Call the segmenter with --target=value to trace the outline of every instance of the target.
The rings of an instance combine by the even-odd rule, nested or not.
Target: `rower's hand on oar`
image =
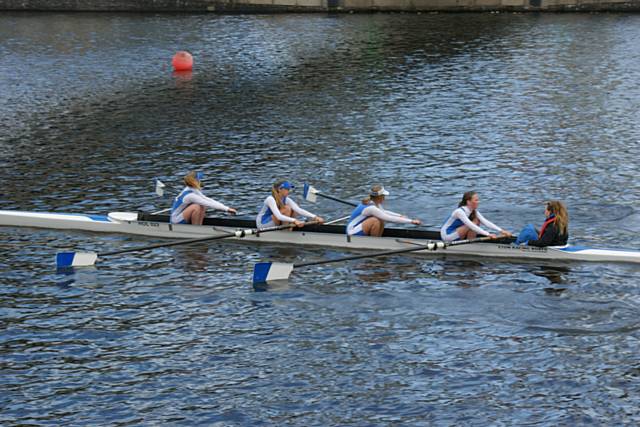
[[[313,218],[313,222],[318,222],[316,223],[320,224],[324,223],[324,219],[321,217],[317,216]]]
[[[294,220],[293,224],[297,227],[299,228],[304,226],[306,224],[303,222],[298,220]]]
[[[228,208],[227,212],[233,215],[236,215],[237,214],[237,210],[233,208]]]
[[[506,230],[502,230],[500,233],[500,236],[503,237],[512,237],[513,235],[512,233]]]
[[[417,219],[414,219],[410,222],[414,225],[421,225],[422,221],[421,223],[421,220]]]
[[[486,237],[489,237],[491,239],[496,239],[499,237],[494,234],[490,234]]]

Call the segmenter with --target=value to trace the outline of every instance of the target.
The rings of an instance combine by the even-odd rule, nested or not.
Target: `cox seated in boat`
[[[293,199],[289,197],[290,192],[296,187],[288,181],[278,181],[272,186],[271,191],[272,194],[265,199],[263,205],[256,218],[256,224],[259,229],[264,229],[292,223],[299,227],[305,224],[295,217],[299,215],[311,219],[320,223],[324,222],[324,219],[312,213],[301,208]]]
[[[482,225],[487,228],[496,232],[501,236],[511,237],[511,233],[494,224],[485,218],[478,210],[480,200],[478,194],[474,191],[469,191],[464,193],[462,199],[457,208],[451,214],[441,228],[441,237],[443,241],[448,242],[467,239],[474,239],[479,235],[497,238],[496,234],[490,233],[479,226]]]
[[[225,211],[235,215],[237,213],[235,209],[229,207],[217,201],[207,197],[201,192],[201,187],[202,173],[191,171],[184,178],[185,187],[179,195],[174,200],[171,210],[170,222],[174,224],[185,224],[202,225],[207,208]]]
[[[520,233],[515,243],[518,244],[526,244],[530,246],[542,247],[553,246],[563,246],[567,244],[568,238],[568,226],[569,218],[567,210],[564,204],[559,201],[551,201],[546,203],[545,208],[545,220],[539,231],[532,224],[528,224]]]
[[[390,193],[380,185],[376,185],[371,188],[369,196],[361,201],[352,213],[346,228],[347,235],[352,236],[371,236],[378,237],[382,236],[386,222],[420,225],[421,221],[417,219],[412,219],[400,214],[385,210],[383,206],[385,198]]]

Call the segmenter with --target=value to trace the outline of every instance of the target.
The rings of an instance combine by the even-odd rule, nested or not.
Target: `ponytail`
[[[197,179],[197,175],[195,171],[190,171],[183,179],[185,185],[192,188],[199,190],[201,189],[201,185],[199,180]]]
[[[473,198],[477,193],[478,192],[472,191],[468,191],[464,193],[461,201],[459,202],[458,207],[461,207],[466,206],[467,202]]]
[[[472,191],[468,191],[463,194],[462,198],[463,199],[459,202],[458,207],[462,207],[467,205],[467,202],[473,198],[477,193],[478,192]],[[469,220],[474,221],[476,218],[476,212],[474,209],[469,216]]]
[[[275,183],[274,183],[271,189],[271,193],[276,202],[278,209],[282,209],[284,206],[284,204],[281,197],[279,196],[278,191],[280,187],[280,186],[286,181],[282,180]]]
[[[384,197],[384,195],[375,195],[382,191],[384,191],[384,189],[382,185],[373,185],[368,196],[361,200],[362,204],[367,205],[371,203],[372,202],[377,203],[378,201],[382,201]],[[389,193],[384,193],[387,194]]]

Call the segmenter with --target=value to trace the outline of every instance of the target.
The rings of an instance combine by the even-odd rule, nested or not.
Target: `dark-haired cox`
[[[418,225],[422,222],[417,219],[412,219],[400,214],[385,210],[382,206],[385,200],[385,196],[390,194],[380,185],[376,185],[371,188],[369,196],[363,200],[354,210],[346,227],[346,231],[349,236],[357,235],[360,236],[382,236],[386,222],[399,223],[404,223]]]
[[[542,247],[553,246],[563,246],[567,244],[568,238],[568,228],[569,216],[566,207],[562,202],[556,200],[545,203],[545,220],[539,231],[532,224],[528,224],[519,234],[516,244],[527,244],[530,246]]]
[[[174,224],[185,224],[202,225],[207,208],[226,211],[235,215],[236,210],[205,196],[201,191],[202,172],[190,171],[184,178],[185,187],[181,192],[174,200],[171,210],[170,222]]]
[[[278,181],[271,187],[271,195],[266,198],[261,209],[256,218],[256,224],[259,229],[269,228],[282,225],[284,223],[293,223],[300,228],[304,223],[294,217],[297,215],[304,216],[320,223],[324,222],[323,218],[316,215],[299,207],[296,202],[289,197],[289,192],[296,187],[288,181]]]
[[[458,208],[453,211],[441,228],[441,237],[443,241],[448,242],[466,239],[473,239],[480,235],[496,238],[496,235],[488,232],[479,226],[482,225],[489,229],[499,233],[500,236],[511,236],[511,233],[494,224],[485,218],[478,210],[480,200],[478,194],[474,191],[467,191],[463,196]]]

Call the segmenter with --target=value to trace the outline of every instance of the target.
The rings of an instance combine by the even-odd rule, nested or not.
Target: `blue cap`
[[[291,190],[295,188],[295,186],[288,181],[284,181],[278,188],[279,189],[284,189]]]
[[[196,172],[195,178],[199,181],[203,181],[201,180],[205,177],[204,176],[203,172],[198,171],[199,172]]]

